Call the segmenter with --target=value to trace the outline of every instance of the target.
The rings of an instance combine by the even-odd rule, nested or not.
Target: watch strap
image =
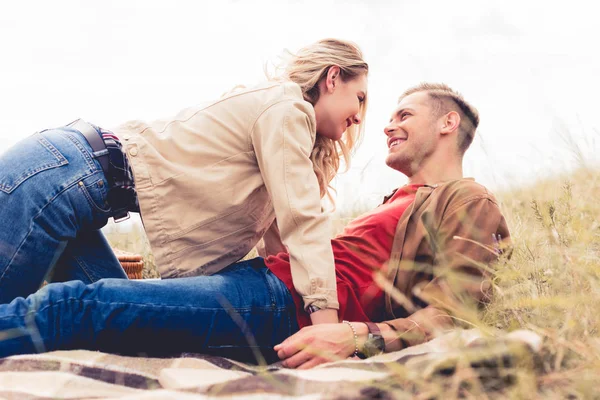
[[[370,333],[375,336],[382,336],[381,332],[376,323],[370,322],[363,322],[367,325],[369,332]]]
[[[320,310],[320,308],[312,304],[307,307],[307,311],[310,315],[311,314]]]

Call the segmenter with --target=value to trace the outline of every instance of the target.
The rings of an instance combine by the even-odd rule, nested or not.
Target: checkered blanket
[[[84,350],[58,351],[43,354],[14,356],[0,359],[0,399],[205,399],[209,397],[240,399],[269,399],[274,398],[312,399],[407,398],[420,390],[419,383],[450,377],[467,368],[476,371],[483,386],[493,390],[514,383],[515,377],[505,371],[514,371],[517,366],[532,365],[531,361],[541,345],[541,338],[531,331],[519,331],[493,338],[484,338],[480,331],[472,330],[458,330],[446,334],[424,344],[363,360],[344,360],[323,365],[311,370],[289,370],[277,364],[265,366],[250,365],[219,357],[194,354],[183,354],[179,357],[166,359],[122,356]]]

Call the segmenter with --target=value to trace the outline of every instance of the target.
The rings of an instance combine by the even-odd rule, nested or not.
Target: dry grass
[[[497,194],[511,229],[514,245],[513,257],[498,264],[495,280],[495,296],[479,320],[471,322],[484,327],[509,331],[520,328],[533,330],[545,338],[541,356],[534,360],[536,375],[531,362],[519,368],[507,368],[505,374],[519,377],[510,386],[490,393],[468,366],[457,370],[453,377],[443,381],[416,377],[401,369],[397,371],[398,381],[413,388],[420,398],[454,398],[458,397],[495,398],[599,398],[595,383],[600,373],[600,205],[596,201],[600,196],[600,170],[583,169],[566,176],[539,182],[525,188]],[[136,234],[123,235],[120,239],[111,233],[111,241],[118,247],[146,255],[150,269],[145,276],[156,274],[151,270],[153,263],[143,234],[140,229]]]
[[[511,229],[515,246],[512,258],[498,266],[496,281],[496,294],[483,316],[483,322],[488,325],[507,330],[522,328],[534,330],[545,338],[540,364],[539,389],[544,398],[593,398],[599,396],[595,383],[600,373],[600,279],[600,205],[596,201],[600,196],[600,171],[583,169],[568,176],[537,183],[527,188],[498,195]]]

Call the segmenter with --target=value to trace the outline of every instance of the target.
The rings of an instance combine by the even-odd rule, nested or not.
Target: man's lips
[[[346,128],[348,128],[352,125],[352,121],[349,117],[346,121]]]
[[[390,137],[387,142],[388,148],[391,148],[401,144],[405,142],[406,140],[406,138],[394,137]]]

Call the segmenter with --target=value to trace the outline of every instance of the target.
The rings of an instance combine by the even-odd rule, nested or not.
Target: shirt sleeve
[[[338,309],[339,305],[337,296],[335,267],[331,245],[331,228],[329,219],[322,211],[319,185],[310,158],[315,139],[316,130],[313,107],[306,102],[289,100],[271,106],[259,116],[251,132],[251,138],[259,168],[268,192],[272,200],[282,243],[286,247],[289,254],[292,279],[296,291],[303,297],[305,310],[311,304],[321,309],[329,308]]]

